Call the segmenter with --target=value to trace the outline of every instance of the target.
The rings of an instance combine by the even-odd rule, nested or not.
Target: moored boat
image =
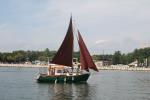
[[[48,72],[44,74],[40,74],[37,79],[38,82],[42,82],[57,83],[70,83],[85,82],[87,81],[90,75],[89,69],[93,69],[94,71],[98,71],[98,70],[91,57],[89,52],[87,48],[79,31],[78,32],[78,42],[80,50],[80,63],[77,63],[73,64],[73,49],[74,37],[73,32],[74,34],[72,22],[72,18],[71,16],[69,25],[68,30],[64,39],[59,49],[54,57],[48,67]]]

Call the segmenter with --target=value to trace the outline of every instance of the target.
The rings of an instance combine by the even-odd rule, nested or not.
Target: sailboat
[[[37,79],[38,82],[42,82],[59,83],[71,83],[86,82],[88,79],[90,75],[90,70],[88,69],[93,69],[94,71],[98,71],[98,70],[92,59],[83,39],[78,29],[78,36],[77,38],[80,51],[80,63],[73,64],[73,54],[74,34],[72,21],[72,17],[71,16],[68,29],[65,37],[61,45],[56,54],[52,60],[48,67],[48,72],[45,74],[39,74],[38,78]]]

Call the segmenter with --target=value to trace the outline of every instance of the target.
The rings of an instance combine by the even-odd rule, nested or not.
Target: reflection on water
[[[96,93],[95,89],[96,90],[95,86],[91,86],[87,83],[79,83],[77,84],[73,83],[67,84],[69,83],[60,84],[62,83],[52,84],[40,83],[39,85],[38,83],[38,88],[40,96],[39,98],[41,99],[48,100],[96,100],[94,99],[95,97]]]
[[[52,97],[51,99],[54,100],[90,100],[91,92],[90,93],[90,88],[88,84],[89,83],[82,83],[78,84],[50,84],[49,87],[49,93],[50,93]]]
[[[89,87],[87,83],[84,83],[80,84],[55,84],[49,85],[49,91],[53,96],[52,95],[52,100],[86,100],[88,97],[88,100],[90,99],[90,96]]]

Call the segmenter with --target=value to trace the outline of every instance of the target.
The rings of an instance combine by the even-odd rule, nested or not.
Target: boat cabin
[[[48,70],[48,75],[63,75],[68,72],[67,67],[62,65],[49,65]]]
[[[52,64],[54,65],[49,65],[48,70],[48,75],[66,75],[70,74],[70,75],[74,73],[77,73],[75,74],[80,73],[80,67],[76,66],[73,67],[75,68],[61,65],[56,65]]]

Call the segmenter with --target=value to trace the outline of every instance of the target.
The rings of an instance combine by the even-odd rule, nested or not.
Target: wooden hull
[[[90,75],[88,72],[87,74],[73,75],[68,75],[70,76],[64,75],[42,75],[42,74],[38,77],[37,81],[41,83],[73,83],[86,82],[88,79]]]

